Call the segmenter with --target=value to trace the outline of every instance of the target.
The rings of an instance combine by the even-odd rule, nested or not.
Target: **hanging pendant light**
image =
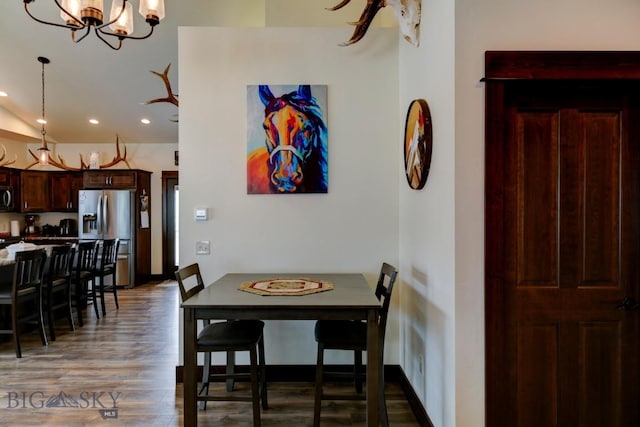
[[[120,50],[123,39],[133,39],[140,40],[150,37],[155,27],[165,16],[164,0],[140,0],[139,12],[149,26],[149,32],[144,36],[133,36],[133,21],[134,15],[131,0],[112,0],[108,21],[104,22],[104,7],[103,0],[55,0],[56,5],[60,11],[59,15],[64,24],[48,21],[38,18],[32,14],[29,7],[36,0],[23,0],[25,11],[31,18],[40,23],[70,29],[72,40],[77,43],[83,40],[93,30],[97,37],[114,50]],[[84,30],[82,35],[76,38],[76,32]]]
[[[40,165],[48,165],[49,153],[50,151],[47,146],[46,137],[46,131],[45,126],[46,122],[45,109],[45,74],[44,69],[46,64],[50,63],[49,59],[45,57],[37,57],[38,61],[42,64],[42,113],[41,117],[38,121],[41,125],[41,132],[42,144],[40,148],[38,148],[38,157]]]

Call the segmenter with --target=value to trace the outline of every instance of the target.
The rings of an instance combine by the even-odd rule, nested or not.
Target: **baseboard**
[[[427,427],[434,427],[425,409],[410,383],[403,370],[399,365],[385,365],[384,370],[385,378],[389,381],[398,382],[402,389],[415,417],[419,425]],[[266,365],[266,370],[267,382],[315,382],[315,365]],[[176,383],[183,383],[183,366],[180,365],[176,367]],[[332,370],[344,370],[346,373],[353,369],[351,365],[342,365],[336,366],[332,365]],[[225,366],[212,366],[212,373],[224,373]],[[248,372],[250,368],[246,365],[238,365],[236,368],[237,372]],[[198,366],[197,377],[200,378],[202,374],[202,366]]]

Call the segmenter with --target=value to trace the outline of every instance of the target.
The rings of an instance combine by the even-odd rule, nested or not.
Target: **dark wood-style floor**
[[[178,292],[176,282],[150,284],[119,292],[120,308],[117,312],[110,294],[107,299],[107,316],[97,320],[91,306],[87,312],[89,318],[82,327],[71,333],[63,318],[57,325],[57,339],[42,347],[37,332],[22,334],[23,358],[17,360],[11,341],[0,342],[0,426],[83,426],[88,425],[129,426],[182,426],[182,384],[176,385],[175,374],[178,357]],[[308,382],[269,382],[269,409],[262,412],[263,426],[308,426],[312,423],[313,384]],[[250,404],[243,402],[209,402],[207,410],[197,412],[200,426],[251,426]],[[322,426],[364,426],[365,403],[360,401],[329,401],[322,404]],[[398,383],[386,383],[387,401],[391,426],[406,427],[419,426]],[[346,387],[332,384],[333,392]],[[239,383],[239,391],[247,385]]]

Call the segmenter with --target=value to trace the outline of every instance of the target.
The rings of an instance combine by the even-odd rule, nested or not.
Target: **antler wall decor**
[[[362,39],[379,10],[386,6],[392,7],[399,24],[400,30],[403,35],[405,40],[416,47],[419,45],[419,29],[421,18],[421,0],[367,0],[367,3],[358,21],[350,23],[356,26],[352,36],[347,42],[341,43],[342,46],[347,46],[355,43]],[[347,5],[351,0],[342,0],[339,4],[326,10],[335,11]]]
[[[15,163],[17,159],[17,154],[14,159],[15,160],[6,160],[5,162],[6,153],[6,149],[4,145],[5,144],[1,144],[2,148],[2,154],[0,157],[0,166],[7,166]]]
[[[172,92],[171,84],[168,77],[168,74],[171,64],[168,64],[163,73],[160,73],[152,70],[150,72],[157,76],[161,78],[164,83],[167,93],[167,97],[156,98],[146,102],[145,104],[147,105],[155,103],[164,103],[162,102],[170,103],[178,107],[179,107],[178,95]],[[178,122],[178,120],[170,120],[174,122]]]
[[[57,155],[57,159],[53,159],[48,153],[48,163],[51,165],[60,169],[71,171],[79,171],[89,169],[89,165],[85,163],[82,157],[82,154],[79,154],[80,160],[80,167],[78,168],[67,165],[64,160],[60,155]],[[118,135],[116,135],[116,155],[110,162],[99,165],[99,169],[105,169],[113,166],[121,162],[125,163],[130,170],[131,168],[127,159],[127,154],[126,145],[124,148],[124,155],[121,154]],[[34,162],[28,165],[25,169],[29,169],[39,163],[39,157],[35,155],[29,148],[28,152],[35,160]]]

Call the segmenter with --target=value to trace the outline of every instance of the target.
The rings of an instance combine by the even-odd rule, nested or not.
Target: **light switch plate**
[[[207,209],[206,207],[196,207],[198,208],[194,208],[194,219],[197,221],[206,221],[208,220],[208,216]]]
[[[196,255],[209,255],[210,253],[210,241],[197,241],[196,244]]]

